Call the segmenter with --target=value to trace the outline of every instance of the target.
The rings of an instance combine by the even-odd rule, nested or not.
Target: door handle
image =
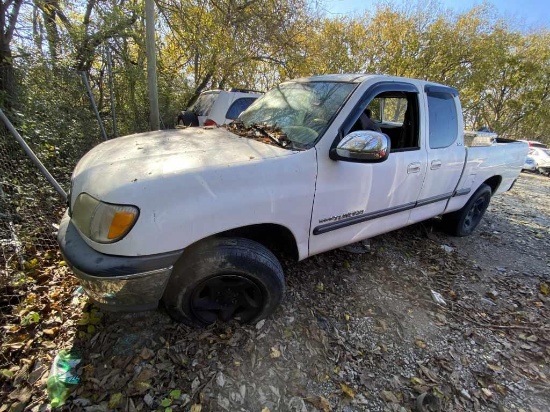
[[[408,174],[417,173],[421,170],[421,164],[418,162],[408,164],[407,171]]]
[[[442,165],[442,162],[439,160],[433,160],[431,163],[430,169],[433,170],[439,169]]]

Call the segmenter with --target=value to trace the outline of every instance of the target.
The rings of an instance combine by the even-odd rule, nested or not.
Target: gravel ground
[[[68,410],[105,411],[109,410],[212,411],[524,411],[550,411],[550,235],[550,178],[523,173],[512,191],[494,198],[481,225],[470,238],[452,238],[438,231],[438,220],[430,221],[374,238],[369,242],[319,255],[298,263],[284,262],[288,288],[283,305],[268,319],[255,325],[216,325],[202,331],[173,323],[163,311],[134,314],[102,314],[87,303],[85,298],[71,295],[76,286],[67,282],[67,267],[53,266],[48,289],[37,292],[47,294],[62,286],[67,293],[53,298],[66,316],[46,319],[32,331],[36,343],[4,348],[3,356],[16,356],[18,361],[3,378],[0,410],[48,410],[45,387],[50,362],[58,349],[72,346],[82,353],[81,380],[64,407]],[[444,304],[434,302],[434,294],[443,298]]]

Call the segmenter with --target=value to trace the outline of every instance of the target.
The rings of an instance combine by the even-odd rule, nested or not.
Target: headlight
[[[139,215],[139,209],[131,205],[121,205],[105,203],[98,200],[86,193],[81,193],[76,200],[72,212],[72,220],[81,233],[92,240],[99,243],[110,243],[115,242],[123,238],[131,229],[135,223]]]

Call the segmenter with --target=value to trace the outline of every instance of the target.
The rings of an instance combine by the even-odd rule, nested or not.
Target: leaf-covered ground
[[[550,178],[523,173],[512,192],[494,198],[483,223],[470,238],[452,238],[437,231],[437,221],[427,222],[374,238],[370,242],[316,256],[299,263],[285,262],[288,288],[283,305],[268,319],[255,325],[217,325],[200,331],[173,323],[163,311],[134,314],[106,314],[91,306],[56,253],[40,255],[2,296],[1,373],[0,411],[39,411],[49,409],[45,384],[54,355],[62,348],[72,348],[81,352],[80,381],[63,408],[67,410],[106,411],[338,411],[547,411],[550,404],[550,212]],[[434,302],[439,296],[446,304]]]

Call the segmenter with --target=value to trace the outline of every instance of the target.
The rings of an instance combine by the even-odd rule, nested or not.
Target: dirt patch
[[[52,267],[45,282],[43,270],[34,269],[27,288],[35,294],[34,310],[42,315],[41,321],[22,326],[21,321],[30,311],[5,314],[3,346],[2,410],[47,410],[45,381],[51,360],[59,349],[72,346],[82,352],[81,380],[64,407],[68,410],[257,411],[393,411],[430,410],[453,411],[491,410],[508,411],[546,411],[550,402],[550,298],[550,235],[550,179],[523,173],[512,191],[494,198],[481,226],[468,238],[452,238],[437,231],[437,221],[426,222],[372,239],[365,253],[357,254],[344,250],[331,251],[298,263],[284,262],[288,287],[285,300],[274,316],[255,325],[216,325],[202,331],[173,323],[162,311],[134,314],[100,314],[87,303],[85,298],[73,295],[76,286],[67,279],[66,268]],[[444,299],[445,304],[435,304],[432,292]]]

